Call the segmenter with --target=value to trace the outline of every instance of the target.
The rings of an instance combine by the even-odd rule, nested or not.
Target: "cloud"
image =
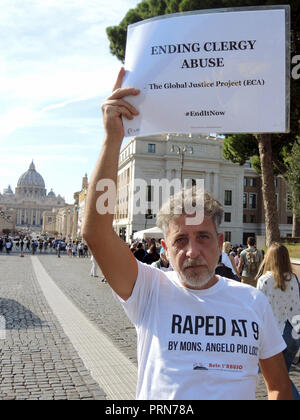
[[[47,163],[51,161],[58,162],[56,161],[63,162],[79,162],[86,163],[88,160],[88,158],[80,155],[69,155],[61,153],[52,153],[42,154],[38,153],[32,154],[34,153],[28,153],[28,158],[29,160],[33,159],[35,161],[46,161]],[[25,154],[14,154],[13,157],[14,163],[20,163],[24,164],[24,159],[28,159]],[[11,161],[11,154],[1,153],[0,158],[0,163],[6,163],[9,158]]]
[[[6,135],[11,133],[20,127],[25,127],[23,126],[30,125],[34,121],[36,117],[36,113],[32,110],[26,107],[15,107],[17,108],[11,109],[0,116],[0,136]]]
[[[45,106],[41,110],[36,111],[27,107],[18,107],[11,109],[4,114],[0,115],[0,137],[13,133],[15,130],[29,126],[34,127],[67,127],[78,132],[90,133],[97,132],[101,129],[100,118],[100,110],[99,113],[99,117],[87,116],[84,115],[88,112],[90,100],[94,100],[94,110],[99,109],[101,100],[94,96],[90,97],[86,96],[77,98],[65,100],[65,101]],[[61,109],[71,107],[70,115],[67,117],[60,113]],[[79,113],[78,106],[74,112],[74,105],[79,105],[79,109],[82,102],[82,108]]]
[[[75,151],[93,150],[98,149],[96,145],[82,144],[50,144],[30,145],[26,144],[24,147],[24,151],[21,156],[24,158],[24,154],[30,155],[33,153],[43,152],[43,153],[52,151],[69,152],[70,150]],[[19,146],[1,146],[1,153],[0,158],[4,159],[8,157],[10,153],[16,155],[20,150]]]
[[[0,38],[1,57],[0,64],[0,107],[2,111],[0,134],[8,134],[20,127],[30,125],[43,113],[49,110],[61,108],[73,102],[84,100],[89,97],[106,96],[114,82],[121,63],[109,53],[109,46],[105,30],[107,26],[118,23],[130,7],[134,7],[139,2],[135,0],[73,0],[28,0],[22,4],[17,0],[1,0],[0,32],[6,35]]]
[[[8,183],[15,185],[21,173],[27,171],[32,157],[45,180],[51,180],[51,186],[66,196],[80,189],[81,178],[85,172],[90,172],[97,158],[103,134],[100,106],[102,101],[110,92],[121,64],[117,59],[110,54],[108,41],[105,30],[107,26],[117,25],[128,10],[138,4],[139,0],[29,0],[22,2],[18,0],[1,0],[0,32],[4,35],[0,38],[0,134],[1,142],[0,163],[1,185],[6,187]]]

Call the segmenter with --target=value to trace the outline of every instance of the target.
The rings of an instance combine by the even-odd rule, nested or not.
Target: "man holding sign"
[[[221,206],[208,192],[204,196],[204,218],[198,224],[190,223],[193,215],[186,211],[181,191],[165,203],[157,217],[158,224],[164,233],[163,247],[174,271],[165,272],[137,261],[128,247],[113,229],[113,216],[116,190],[117,176],[120,148],[124,136],[123,117],[131,121],[139,114],[138,110],[128,102],[128,98],[138,97],[140,91],[131,87],[121,87],[125,71],[121,69],[112,94],[102,105],[103,117],[106,134],[101,154],[94,170],[89,187],[83,231],[83,235],[103,273],[137,330],[139,373],[136,398],[154,400],[243,399],[254,399],[259,363],[266,382],[270,399],[292,399],[291,385],[281,352],[286,347],[274,320],[271,309],[264,295],[254,288],[215,275],[215,269],[222,251],[223,235],[217,232],[224,212]],[[196,190],[191,189],[189,193],[195,204],[199,203]],[[101,186],[106,181],[106,191]]]

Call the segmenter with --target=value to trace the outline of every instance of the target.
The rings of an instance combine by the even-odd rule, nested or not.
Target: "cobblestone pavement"
[[[32,273],[30,259],[25,253],[25,257],[0,255],[0,309],[7,318],[7,340],[0,340],[0,398],[45,399],[105,399],[105,393],[92,378],[59,324],[55,316],[51,311]],[[90,276],[91,262],[87,259],[71,258],[65,255],[58,259],[55,255],[38,255],[39,260],[56,284],[97,327],[108,336],[117,348],[136,365],[136,335],[135,330],[119,304],[114,298],[108,285],[102,282],[101,272],[97,279]],[[266,389],[261,377],[255,394],[258,400],[266,399]],[[298,388],[300,388],[300,370],[299,365],[292,368],[291,377]]]
[[[24,399],[29,400],[46,399],[105,399],[105,393],[92,378],[75,351],[46,302],[42,292],[38,286],[33,275],[30,257],[21,258],[17,256],[9,256],[0,256],[0,314],[5,317],[6,324],[5,339],[0,340],[0,399]]]

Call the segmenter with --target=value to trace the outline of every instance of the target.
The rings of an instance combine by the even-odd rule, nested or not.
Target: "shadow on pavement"
[[[20,329],[25,329],[29,327],[41,326],[46,323],[38,317],[32,312],[14,299],[0,298],[0,311],[1,323],[5,323],[5,330]]]

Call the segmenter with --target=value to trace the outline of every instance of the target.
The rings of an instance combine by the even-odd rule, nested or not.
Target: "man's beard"
[[[196,289],[201,288],[208,284],[210,280],[214,277],[215,273],[215,267],[211,272],[205,262],[200,258],[196,258],[194,259],[188,259],[184,261],[180,275],[182,282],[187,286],[191,288]],[[195,267],[199,265],[202,266],[200,274],[198,269],[193,270],[191,269],[185,270],[189,267]]]

